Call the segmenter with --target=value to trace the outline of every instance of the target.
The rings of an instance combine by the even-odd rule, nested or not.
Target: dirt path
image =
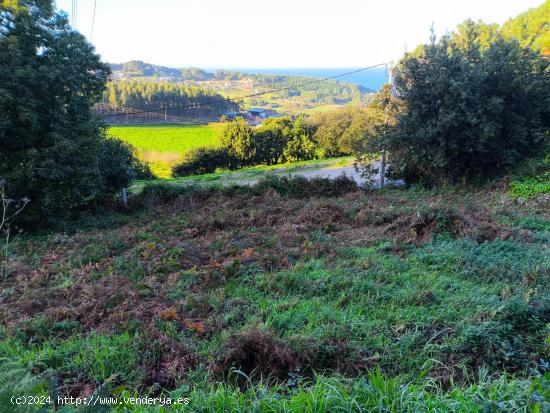
[[[360,185],[364,185],[366,183],[366,179],[356,170],[352,163],[348,165],[344,166],[311,167],[290,171],[285,171],[285,168],[277,169],[269,172],[269,174],[280,176],[302,176],[309,179],[314,178],[325,178],[334,179],[342,175],[344,175],[352,179]],[[261,177],[254,179],[249,179],[242,181],[236,180],[237,183],[250,185],[256,183]],[[380,183],[380,173],[377,173],[372,177],[375,183],[371,186],[379,187]],[[397,181],[387,180],[388,185],[401,186],[405,183],[400,180]],[[373,162],[372,167],[379,171],[380,166],[380,162]]]
[[[206,185],[253,185],[262,179],[267,176],[276,176],[280,177],[287,176],[302,176],[309,179],[316,178],[325,178],[334,179],[342,175],[344,175],[352,179],[360,185],[366,185],[366,180],[354,167],[352,158],[341,159],[329,159],[320,164],[315,164],[299,166],[283,166],[268,170],[241,170],[206,176],[200,176],[164,181],[172,185],[188,185],[193,184]],[[139,192],[147,182],[141,182],[135,184],[132,188],[132,192]],[[378,173],[374,175],[374,182],[373,187],[378,187],[380,178]],[[388,184],[392,184],[396,186],[401,186],[405,183],[402,181],[387,181]],[[375,162],[371,165],[378,170],[381,162]]]

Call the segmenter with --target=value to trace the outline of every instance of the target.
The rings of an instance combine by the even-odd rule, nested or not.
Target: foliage
[[[547,172],[539,176],[527,178],[520,180],[516,180],[510,183],[511,194],[514,198],[518,198],[529,199],[539,194],[550,193],[550,172]]]
[[[253,131],[250,125],[242,118],[239,117],[235,120],[225,124],[221,138],[221,144],[224,149],[227,150],[228,154],[238,159],[240,163],[240,166],[251,165],[256,157],[256,152],[257,148],[255,144],[255,140],[253,136]]]
[[[132,155],[128,147],[106,139],[99,123],[91,114],[90,107],[101,98],[109,70],[101,61],[84,37],[71,29],[64,14],[54,12],[51,2],[19,1],[19,8],[2,10],[3,25],[0,34],[0,174],[6,179],[7,191],[15,197],[27,196],[33,200],[19,220],[31,225],[47,225],[76,212],[98,199],[129,184]]]
[[[296,162],[304,160],[310,160],[316,158],[316,144],[314,140],[307,135],[294,135],[287,143],[285,148],[283,150],[282,158],[289,162]]]
[[[150,168],[135,156],[133,148],[128,144],[117,139],[109,138],[105,138],[103,143],[104,149],[100,156],[98,163],[99,168],[102,172],[104,181],[105,188],[120,188],[127,187],[129,182],[129,177],[132,179],[149,179],[153,178]]]
[[[533,8],[507,21],[502,27],[503,35],[508,38],[514,38],[518,40],[523,47],[529,47],[536,51],[548,56],[550,53],[550,0],[544,0],[546,1],[537,8]]]
[[[172,170],[172,176],[179,177],[194,175],[205,174],[214,172],[218,169],[236,169],[237,165],[239,165],[239,160],[234,156],[225,148],[197,148],[187,153],[181,163],[176,165]]]
[[[397,116],[397,124],[390,136],[390,164],[394,175],[402,177],[408,182],[421,182],[431,185],[443,182],[456,182],[494,176],[513,167],[522,160],[539,152],[548,137],[548,111],[550,75],[547,62],[530,50],[521,48],[516,41],[508,41],[499,36],[482,52],[474,31],[468,31],[461,45],[447,35],[425,47],[420,56],[407,55],[398,66],[395,75],[395,90],[405,109]]]
[[[224,112],[238,110],[239,104],[232,101],[224,102],[222,96],[211,90],[197,87],[167,82],[145,81],[132,80],[128,81],[116,81],[109,83],[100,103],[109,104],[111,109],[115,108],[130,109],[140,111],[153,111],[166,112],[167,116],[178,116],[193,119],[206,117],[211,118],[219,118]],[[126,122],[130,120],[139,120],[138,115],[132,115],[132,111],[128,111],[128,115],[108,119],[113,122]],[[203,103],[218,101],[217,105],[207,105]]]
[[[314,139],[317,141],[325,156],[329,157],[353,154],[357,154],[365,151],[369,153],[380,151],[379,145],[374,144],[380,135],[380,128],[384,120],[383,109],[378,108],[377,103],[376,96],[369,108],[365,109],[350,107],[334,111],[317,114],[311,121],[315,127]]]
[[[312,137],[313,129],[302,116],[295,119],[285,118],[269,119],[257,128],[253,128],[243,119],[239,117],[234,121],[225,123],[221,135],[221,148],[214,150],[203,149],[195,151],[184,159],[182,163],[173,168],[173,176],[183,176],[213,172],[218,169],[235,169],[253,165],[272,165],[292,161],[310,160],[316,157],[317,151],[317,146]]]

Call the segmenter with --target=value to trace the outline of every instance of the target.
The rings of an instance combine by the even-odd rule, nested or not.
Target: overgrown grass
[[[148,186],[130,202],[137,214],[130,220],[120,220],[117,228],[87,229],[76,233],[24,238],[14,245],[9,277],[0,292],[0,316],[5,327],[0,333],[0,357],[6,379],[0,383],[0,404],[17,388],[36,394],[170,395],[190,398],[189,406],[168,407],[118,406],[117,411],[190,411],[331,412],[336,411],[427,412],[544,411],[548,408],[548,379],[550,303],[549,215],[501,201],[503,193],[442,189],[437,191],[393,189],[363,192],[347,181],[269,178],[252,187]]]
[[[550,406],[543,400],[549,396],[547,388],[550,377],[519,381],[505,376],[498,379],[492,379],[482,372],[479,376],[477,383],[465,388],[456,388],[447,393],[431,382],[421,386],[412,384],[404,385],[395,380],[386,378],[376,370],[360,380],[347,380],[341,377],[316,376],[313,380],[297,384],[295,389],[289,391],[286,387],[275,388],[260,384],[245,391],[220,385],[213,385],[203,388],[184,389],[175,391],[171,395],[174,400],[185,397],[189,399],[188,405],[155,408],[139,406],[117,407],[116,412],[208,412],[231,413],[250,412],[313,413],[354,412],[362,413],[373,412],[396,413],[411,412],[501,412],[542,411]],[[122,397],[128,397],[132,393],[124,393]]]

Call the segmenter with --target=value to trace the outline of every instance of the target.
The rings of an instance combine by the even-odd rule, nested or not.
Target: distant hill
[[[161,77],[166,76],[179,78],[181,75],[181,70],[152,64],[137,60],[133,60],[124,63],[110,64],[111,70],[116,73],[120,73],[130,77],[132,76],[143,77],[149,77],[156,76]]]
[[[195,67],[183,68],[173,68],[156,65],[137,60],[124,63],[109,64],[115,75],[113,81],[115,89],[121,85],[124,92],[111,93],[104,99],[114,107],[120,108],[141,109],[141,106],[150,106],[153,100],[158,103],[156,99],[149,97],[142,99],[145,94],[150,95],[156,84],[171,84],[172,86],[165,85],[168,89],[177,89],[183,81],[195,90],[212,91],[227,97],[270,91],[276,89],[282,89],[256,98],[244,99],[243,105],[267,107],[281,111],[294,112],[311,109],[324,105],[367,104],[374,90],[355,83],[330,79],[316,81],[319,77],[297,75],[249,73],[232,70],[218,70],[211,72]],[[132,82],[131,91],[140,83],[147,83],[146,92],[130,92],[121,82]],[[139,100],[130,104],[130,97],[139,96]],[[172,103],[166,103],[158,107],[170,107]]]
[[[217,70],[212,73],[200,68],[192,67],[179,69],[156,65],[137,60],[122,63],[113,63],[109,64],[113,72],[128,78],[137,77],[170,77],[177,81],[187,80],[199,82],[204,81],[215,80],[236,81],[246,79],[252,80],[256,83],[262,85],[278,86],[298,83],[308,81],[314,78],[313,76],[304,75],[248,73],[234,70]],[[344,81],[329,80],[321,82],[326,85],[345,87],[352,85],[362,93],[371,93],[376,91],[360,85],[357,87],[354,82]],[[317,85],[314,89],[318,89]]]
[[[550,56],[550,0],[546,0],[544,4],[536,8],[533,8],[507,21],[502,27],[502,33],[507,37],[513,37],[519,40],[522,46],[526,46],[541,52],[546,56]]]

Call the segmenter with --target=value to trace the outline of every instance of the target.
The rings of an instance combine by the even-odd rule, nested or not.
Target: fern
[[[40,375],[36,375],[32,373],[32,366],[24,366],[19,362],[4,358],[0,360],[0,411],[7,411],[21,413],[41,411],[42,412],[50,411],[54,406],[18,405],[14,405],[11,400],[13,396],[19,397],[24,396],[33,396],[31,395],[41,396],[46,395],[46,391],[48,387],[47,379],[44,374]]]

